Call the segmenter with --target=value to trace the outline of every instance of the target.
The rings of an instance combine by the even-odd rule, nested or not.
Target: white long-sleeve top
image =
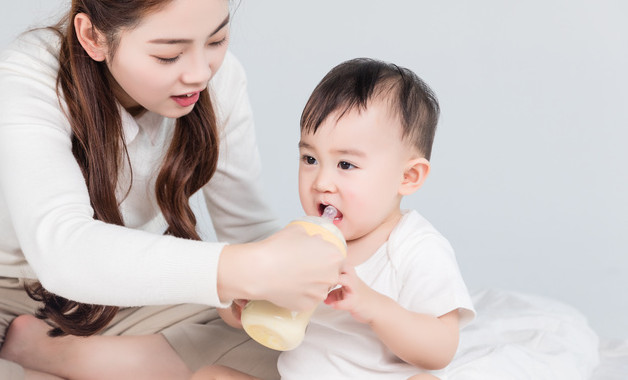
[[[112,225],[94,219],[84,178],[71,150],[71,127],[59,103],[56,90],[59,39],[52,31],[38,30],[24,34],[0,54],[0,276],[36,278],[51,292],[79,302],[123,306],[184,303],[221,304],[217,294],[217,274],[218,262],[224,243],[192,241],[163,235],[166,224],[154,197],[155,178],[174,129],[174,121],[149,112],[136,119],[121,108],[123,126],[132,168],[132,185],[127,195],[130,178],[128,164],[122,169],[118,194],[125,227]],[[234,243],[257,240],[277,230],[277,221],[261,199],[260,162],[243,68],[234,56],[228,53],[221,68],[209,83],[219,123],[221,141],[218,168],[210,182],[189,201],[197,216],[200,236],[211,236],[211,224],[219,241]]]

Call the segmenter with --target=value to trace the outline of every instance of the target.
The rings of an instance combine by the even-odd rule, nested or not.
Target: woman
[[[1,337],[16,315],[39,313],[53,325],[52,335],[149,334],[165,330],[162,334],[128,338],[152,351],[131,363],[111,363],[111,367],[132,371],[135,379],[147,368],[173,378],[225,354],[243,354],[242,362],[261,367],[245,357],[258,349],[242,343],[246,338],[218,325],[203,326],[200,336],[196,329],[217,318],[215,311],[206,306],[228,306],[233,299],[266,299],[292,309],[307,309],[324,299],[328,288],[336,283],[342,260],[341,253],[318,237],[311,238],[298,228],[286,228],[265,239],[278,228],[259,194],[259,161],[242,68],[228,51],[229,4],[227,0],[174,0],[132,1],[74,0],[65,22],[54,28],[27,32],[0,56],[0,291]],[[1,378],[46,376],[31,363],[0,362]],[[0,350],[0,357],[7,358],[20,340],[12,339]],[[212,223],[219,240],[233,244],[203,242]],[[208,344],[199,351],[185,351],[199,344]],[[26,281],[34,300],[23,290]]]

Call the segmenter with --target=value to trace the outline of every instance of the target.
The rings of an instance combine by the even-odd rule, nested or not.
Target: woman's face
[[[216,72],[222,63],[227,50],[229,33],[229,9],[227,0],[174,0],[162,9],[143,18],[137,27],[122,31],[119,37],[119,43],[113,55],[109,54],[106,63],[113,78],[114,92],[119,102],[128,110],[139,110],[143,108],[167,117],[180,117],[191,112],[199,97],[199,93],[206,88],[210,79]]]

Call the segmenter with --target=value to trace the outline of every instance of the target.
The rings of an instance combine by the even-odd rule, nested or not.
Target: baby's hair
[[[333,68],[314,89],[301,115],[301,131],[307,133],[315,133],[322,123],[333,113],[337,113],[337,120],[341,119],[347,112],[355,110],[366,110],[369,102],[376,99],[387,101],[393,115],[398,118],[402,126],[402,138],[410,141],[426,159],[430,159],[433,142],[440,111],[437,98],[428,85],[409,69],[385,62],[368,58],[356,58],[342,63]]]

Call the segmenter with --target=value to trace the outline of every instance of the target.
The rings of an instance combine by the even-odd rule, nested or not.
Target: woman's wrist
[[[218,263],[217,278],[217,292],[221,303],[227,303],[239,297],[238,282],[239,274],[238,270],[242,269],[237,265],[239,253],[239,249],[237,245],[225,245],[221,251]]]
[[[263,264],[261,259],[265,256],[259,253],[263,251],[263,245],[259,242],[251,243],[227,245],[222,250],[218,264],[217,283],[217,290],[219,298],[221,302],[230,302],[235,299],[256,299],[262,290],[261,287],[263,285],[258,283],[259,273],[264,273]]]

